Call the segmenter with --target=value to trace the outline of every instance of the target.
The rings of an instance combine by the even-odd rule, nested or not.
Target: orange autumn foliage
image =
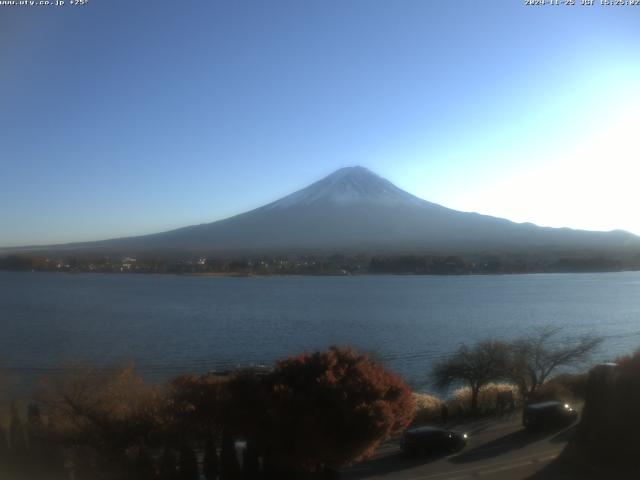
[[[273,462],[292,469],[314,471],[326,466],[337,468],[367,458],[383,440],[401,432],[411,423],[415,414],[415,402],[410,389],[399,376],[389,372],[379,364],[349,348],[332,347],[328,351],[305,354],[280,361],[270,376],[268,414],[272,425],[271,452]]]

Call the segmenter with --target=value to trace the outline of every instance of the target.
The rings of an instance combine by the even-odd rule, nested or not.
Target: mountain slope
[[[253,252],[346,251],[364,250],[381,252],[408,251],[459,251],[545,249],[616,249],[640,245],[640,238],[623,231],[596,232],[538,227],[532,224],[519,224],[503,219],[472,213],[459,212],[418,198],[362,167],[350,167],[339,170],[310,186],[260,208],[219,221],[151,235],[62,246],[57,248],[72,249],[87,249],[93,251],[114,250],[133,253],[162,250],[212,252],[230,252],[249,251]]]

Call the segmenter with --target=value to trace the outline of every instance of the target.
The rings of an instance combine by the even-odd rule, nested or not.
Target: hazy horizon
[[[270,202],[253,207],[244,212],[242,212],[218,219],[215,219],[210,222],[204,222],[207,223],[212,223],[229,218],[233,217],[240,214],[249,212],[272,204],[279,204],[291,196],[298,193],[305,192],[322,180],[333,176],[341,170],[361,169],[363,168],[376,176],[378,175],[371,170],[362,166],[358,165],[354,166],[343,167],[322,178],[315,181],[282,197],[275,200],[275,202]],[[22,245],[9,246],[7,245],[0,245],[0,248],[31,247],[35,247],[57,245],[55,244],[32,244],[30,245],[24,244]],[[192,225],[178,225],[165,231],[170,231],[186,227],[194,226]],[[112,238],[95,238],[97,239],[83,240],[89,242],[93,241],[108,240]],[[79,243],[84,241],[79,241],[71,240],[71,241],[58,244],[59,245]],[[142,235],[148,234],[163,233],[164,231],[145,232]],[[397,187],[404,193],[412,194],[406,191],[399,186],[395,185]],[[113,239],[122,238],[127,238],[126,237],[113,237]],[[608,231],[621,230],[623,229],[613,229]],[[482,212],[469,212],[472,213],[478,213],[482,214]],[[548,227],[545,225],[539,225],[537,226]],[[518,222],[521,223],[532,223],[530,222]],[[427,201],[429,199],[421,199]],[[447,207],[445,204],[441,206]],[[131,235],[135,237],[139,235]]]

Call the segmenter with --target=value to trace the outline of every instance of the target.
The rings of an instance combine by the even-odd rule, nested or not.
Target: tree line
[[[369,457],[384,440],[399,434],[415,420],[417,399],[404,381],[379,363],[350,348],[333,347],[326,351],[318,351],[283,359],[268,369],[247,369],[223,374],[181,375],[162,385],[148,385],[131,367],[98,370],[84,366],[71,366],[67,374],[48,379],[25,409],[13,402],[7,429],[0,423],[0,477],[15,480],[200,480],[303,479],[332,479],[341,468]],[[559,329],[546,327],[509,342],[491,339],[460,347],[454,354],[436,364],[429,373],[433,387],[467,386],[471,392],[468,414],[478,415],[478,393],[491,382],[506,381],[516,385],[524,402],[536,399],[537,393],[559,369],[582,365],[600,344],[601,338],[585,336],[568,341],[559,337]]]
[[[107,256],[86,257],[69,256],[57,258],[26,254],[13,254],[0,257],[0,270],[29,271],[158,273],[181,274],[203,273],[239,275],[340,275],[373,274],[452,275],[471,274],[500,274],[554,272],[592,272],[634,270],[640,269],[640,254],[582,254],[578,256],[565,256],[551,253],[541,254],[520,254],[497,253],[478,255],[371,255],[367,254],[347,255],[343,254],[323,255],[261,255],[226,257],[222,256],[177,258],[162,256],[146,256],[135,259]]]
[[[477,413],[479,393],[483,386],[495,381],[505,381],[515,384],[519,391],[521,397],[525,402],[535,398],[538,391],[558,369],[578,366],[586,361],[602,342],[602,338],[592,335],[586,335],[570,340],[557,338],[562,329],[548,326],[538,329],[527,335],[509,342],[492,339],[483,341],[471,346],[461,345],[455,354],[434,366],[432,373],[435,385],[442,389],[458,384],[469,386],[471,393],[471,414]]]
[[[401,379],[364,355],[347,348],[333,347],[327,351],[310,353],[282,360],[269,370],[245,370],[228,374],[182,375],[161,386],[148,385],[129,368],[106,371],[77,367],[68,375],[50,380],[27,409],[26,420],[14,403],[8,430],[0,428],[0,477],[15,480],[103,480],[198,480],[202,474],[207,480],[333,478],[339,468],[369,456],[382,441],[404,430],[414,417],[415,406],[411,391]]]

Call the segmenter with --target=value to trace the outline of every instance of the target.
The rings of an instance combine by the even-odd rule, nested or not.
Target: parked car
[[[523,415],[523,425],[529,429],[535,429],[548,428],[558,426],[565,426],[574,422],[578,416],[577,412],[567,403],[556,401],[547,401],[528,405],[524,408]]]
[[[424,426],[410,429],[405,431],[401,440],[401,449],[404,454],[414,456],[427,456],[433,454],[440,454],[454,452],[463,448],[466,444],[468,438],[467,434],[436,427],[428,427]]]

